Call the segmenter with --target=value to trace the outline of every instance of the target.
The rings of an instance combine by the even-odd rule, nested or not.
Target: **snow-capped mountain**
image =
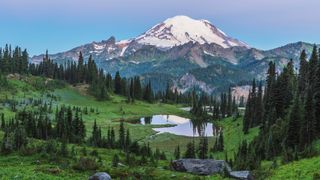
[[[215,93],[224,90],[231,85],[246,85],[246,81],[250,83],[253,78],[264,80],[269,61],[274,61],[279,70],[293,58],[295,64],[299,64],[299,53],[305,48],[309,54],[313,48],[312,44],[300,42],[273,49],[267,51],[251,48],[246,44],[229,36],[206,20],[197,20],[184,16],[175,16],[164,21],[158,24],[139,36],[128,40],[117,41],[115,37],[110,38],[99,42],[94,42],[76,47],[68,51],[55,54],[49,54],[50,59],[62,64],[68,61],[77,61],[81,50],[85,60],[91,55],[99,67],[105,71],[113,74],[119,70],[122,76],[130,77],[140,75],[144,81],[151,80],[153,85],[156,90],[163,90],[169,81],[175,87],[183,92],[187,91],[196,87],[208,93]],[[32,57],[31,61],[35,63],[42,61],[44,55],[40,55]]]
[[[202,44],[209,44],[214,43],[219,45],[224,48],[228,48],[238,46],[248,47],[248,45],[238,40],[232,38],[228,36],[222,31],[206,20],[196,20],[191,18],[187,16],[176,16],[166,20],[163,22],[156,25],[146,32],[140,36],[134,39],[139,43],[147,45],[151,45],[162,48],[170,48],[174,46],[178,46],[191,42]]]
[[[55,54],[52,54],[49,56],[52,60],[56,60],[61,62],[66,61],[77,61],[79,57],[79,52],[81,51],[85,59],[87,59],[91,54],[93,58],[93,59],[97,61],[107,61],[114,58],[123,56],[126,49],[131,41],[125,40],[116,42],[115,37],[110,37],[109,39],[100,41],[101,42],[94,42],[79,46],[68,51]],[[32,62],[37,64],[43,60],[43,55],[38,55],[40,56],[36,56],[32,57]]]
[[[196,20],[186,16],[175,16],[164,21],[156,25],[141,35],[137,37],[127,40],[116,41],[115,37],[112,37],[107,40],[103,40],[100,42],[94,42],[79,46],[68,51],[50,55],[51,59],[64,61],[67,60],[77,61],[80,50],[85,57],[91,56],[98,62],[107,61],[111,59],[135,54],[135,52],[150,46],[154,47],[161,51],[167,51],[176,47],[188,44],[211,45],[219,49],[225,49],[234,47],[249,48],[248,45],[236,39],[229,37],[222,31],[206,20]],[[42,55],[32,57],[32,62],[39,63],[42,59],[43,55]],[[201,53],[205,53],[214,55],[214,52],[210,52],[206,50]],[[206,66],[203,62],[201,66],[206,67]]]

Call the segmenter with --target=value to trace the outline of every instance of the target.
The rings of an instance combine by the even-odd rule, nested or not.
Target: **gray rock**
[[[254,179],[250,172],[251,171],[232,171],[228,173],[230,174],[229,175],[230,177],[242,180],[252,180]]]
[[[104,172],[98,172],[93,175],[89,177],[89,180],[111,180],[111,177],[108,173]]]
[[[174,170],[182,172],[187,172],[200,175],[209,175],[217,173],[229,173],[231,170],[230,166],[223,160],[202,159],[201,159],[178,159],[180,160],[175,160],[172,162],[172,166],[174,169]]]

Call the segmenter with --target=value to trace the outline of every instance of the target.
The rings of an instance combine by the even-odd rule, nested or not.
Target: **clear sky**
[[[177,15],[186,15],[196,19],[207,19],[229,35],[245,42],[251,46],[261,49],[269,49],[286,44],[291,42],[302,41],[313,43],[320,43],[320,0],[0,0],[0,45],[2,46],[6,43],[17,45],[27,48],[31,55],[39,54],[45,52],[46,48],[51,53],[65,51],[77,46],[94,41],[100,41],[108,38],[113,35],[118,40],[134,37],[144,32],[157,23],[161,22],[170,17]]]

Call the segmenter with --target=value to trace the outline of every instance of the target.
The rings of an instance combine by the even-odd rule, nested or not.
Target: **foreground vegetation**
[[[283,154],[278,152],[262,158],[254,150],[256,144],[246,146],[252,143],[265,143],[272,144],[274,140],[266,141],[257,142],[257,138],[265,137],[266,132],[260,121],[252,122],[265,114],[257,113],[262,103],[262,87],[260,83],[257,95],[251,92],[251,97],[254,101],[247,104],[247,108],[244,119],[240,116],[230,90],[228,94],[222,93],[219,101],[204,95],[198,95],[194,92],[186,96],[173,92],[168,87],[166,93],[157,95],[153,94],[150,83],[143,87],[136,89],[134,84],[139,85],[137,77],[128,81],[117,73],[115,80],[98,72],[92,59],[89,64],[83,62],[79,65],[73,64],[66,69],[59,67],[57,74],[50,70],[57,70],[57,65],[52,63],[46,56],[43,63],[38,66],[33,65],[27,66],[24,53],[20,58],[10,57],[14,63],[19,65],[16,71],[8,59],[9,55],[0,58],[1,67],[0,84],[0,138],[1,142],[0,167],[0,179],[64,179],[68,178],[77,179],[84,179],[98,171],[107,171],[113,178],[132,177],[139,179],[153,178],[158,179],[220,179],[227,178],[222,175],[208,176],[199,176],[173,171],[170,166],[171,160],[181,158],[205,158],[224,159],[237,170],[252,169],[256,178],[284,179],[291,178],[315,179],[319,178],[318,166],[320,143],[314,139],[309,145],[312,150],[312,154],[307,156],[297,151],[295,156],[288,156],[294,158],[283,160]],[[153,129],[154,125],[143,125],[136,123],[137,119],[157,114],[172,114],[184,117],[197,118],[191,123],[204,124],[210,122],[215,124],[215,128],[220,129],[217,136],[211,137],[192,137],[180,136],[167,133],[157,134]],[[283,109],[281,116],[291,125],[296,125],[296,111],[291,110],[288,117]],[[188,100],[192,103],[191,113],[181,110],[182,104],[188,104]],[[297,140],[293,132],[294,128],[284,129],[283,133],[289,131],[292,139]],[[272,136],[280,138],[279,134],[272,134],[279,131],[268,131]],[[282,128],[287,125],[279,123]],[[260,166],[252,168],[256,163]],[[209,110],[205,107],[210,106]]]

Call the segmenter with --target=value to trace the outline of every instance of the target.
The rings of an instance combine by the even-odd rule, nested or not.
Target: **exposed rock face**
[[[98,172],[93,175],[89,177],[89,180],[111,180],[111,177],[108,173],[104,172]]]
[[[199,175],[208,175],[217,174],[217,173],[226,175],[229,177],[237,179],[246,180],[252,180],[254,179],[250,172],[251,171],[232,171],[229,165],[223,160],[202,159],[180,159],[178,160],[174,160],[172,163],[172,167],[177,171],[183,172],[187,172]]]
[[[227,163],[223,160],[219,160],[203,159],[205,160],[197,159],[180,159],[172,162],[172,164],[173,168],[177,171],[183,172],[187,172],[200,175],[209,175],[217,173],[223,173],[226,171],[225,170],[230,173],[231,169]]]
[[[229,171],[229,176],[233,178],[244,180],[252,180],[254,179],[250,172],[251,171],[231,171],[230,173]]]

